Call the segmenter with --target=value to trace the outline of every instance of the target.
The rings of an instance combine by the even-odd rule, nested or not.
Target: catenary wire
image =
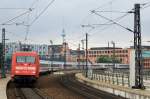
[[[36,20],[49,8],[49,6],[53,4],[55,0],[53,0],[48,3],[48,4],[40,13],[30,24],[31,27],[33,24],[33,22],[34,24]]]
[[[13,21],[20,17],[21,17],[32,11],[32,9],[28,9],[30,10],[23,12],[25,13],[22,13],[19,15],[7,21],[2,23],[2,25],[4,25]]]

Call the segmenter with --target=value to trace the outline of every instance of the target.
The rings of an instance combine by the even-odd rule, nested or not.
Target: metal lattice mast
[[[142,57],[142,53],[141,38],[141,31],[140,16],[140,4],[135,4],[134,19],[134,42],[135,56],[135,70],[136,68],[135,73],[135,88],[141,88],[139,89],[144,88],[143,81],[143,70]]]
[[[5,72],[5,28],[3,28],[2,31],[2,51],[1,56],[2,54],[1,58],[2,64],[1,63],[2,67],[2,77],[5,78],[6,77]]]

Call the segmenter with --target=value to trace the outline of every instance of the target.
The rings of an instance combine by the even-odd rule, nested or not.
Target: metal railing
[[[129,87],[130,85],[129,75],[125,73],[126,74],[122,73],[123,74],[117,73],[112,73],[106,72],[104,73],[105,72],[101,73],[97,74],[99,73],[93,73],[87,77],[92,80],[96,80],[102,82],[110,84],[119,85]],[[83,73],[84,77],[86,73],[84,70]]]

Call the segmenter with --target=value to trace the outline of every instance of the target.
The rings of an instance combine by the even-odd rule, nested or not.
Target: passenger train
[[[84,69],[86,65],[85,64],[84,62],[81,62],[80,65],[76,62],[66,62],[65,66],[64,63],[65,62],[51,61],[39,60],[39,57],[37,53],[35,52],[29,52],[22,51],[18,52],[14,52],[12,56],[12,60],[11,73],[11,78],[12,80],[23,79],[27,79],[31,80],[36,81],[37,78],[39,78],[39,74],[42,73],[61,70],[68,69],[66,70],[75,69]],[[98,63],[94,64],[88,63],[88,68],[95,69],[105,69],[113,66],[113,64],[111,63]],[[115,68],[122,69],[128,69],[129,67],[129,65],[125,64],[115,64]]]
[[[67,62],[64,68],[64,62],[53,61],[53,62],[50,61],[40,60],[41,68],[40,67],[40,72],[50,71],[54,70],[53,71],[61,70],[65,68],[66,69],[82,69],[86,66],[85,63],[80,63],[80,65],[76,62]],[[88,63],[88,68],[95,69],[106,69],[111,67],[115,65],[112,63],[98,63],[92,64]],[[129,65],[127,64],[122,64],[116,63],[115,66],[116,69],[129,69]]]
[[[40,63],[38,54],[35,52],[29,52],[21,51],[23,52],[19,51],[21,52],[14,52],[12,56],[12,60],[11,71],[11,78],[12,80],[25,79],[29,80],[34,81],[38,78],[39,78],[39,75]]]

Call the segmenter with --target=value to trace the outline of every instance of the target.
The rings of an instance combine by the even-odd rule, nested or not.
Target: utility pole
[[[88,71],[88,33],[86,33],[86,78],[88,75],[87,76]]]
[[[133,88],[144,89],[145,89],[143,82],[143,66],[142,57],[142,53],[141,38],[141,30],[140,15],[140,4],[135,4],[134,7],[135,7],[134,10],[134,42],[135,56],[135,86],[133,86]]]
[[[80,68],[80,44],[79,42],[78,54],[78,68]]]
[[[84,66],[82,66],[84,71],[85,67],[84,62],[85,59],[85,55],[84,46],[84,40],[81,40],[82,45],[82,49],[84,52],[83,60],[82,61],[82,65]]]
[[[113,61],[112,72],[114,72],[115,66],[115,42],[114,41],[110,42],[113,44]]]
[[[5,70],[5,28],[2,28],[2,51],[1,55],[2,53],[1,60],[2,64],[1,62],[2,69],[2,78],[5,78],[6,77]]]
[[[64,42],[65,46],[64,57],[64,70],[66,67],[66,55],[67,57],[66,52],[66,42]]]

